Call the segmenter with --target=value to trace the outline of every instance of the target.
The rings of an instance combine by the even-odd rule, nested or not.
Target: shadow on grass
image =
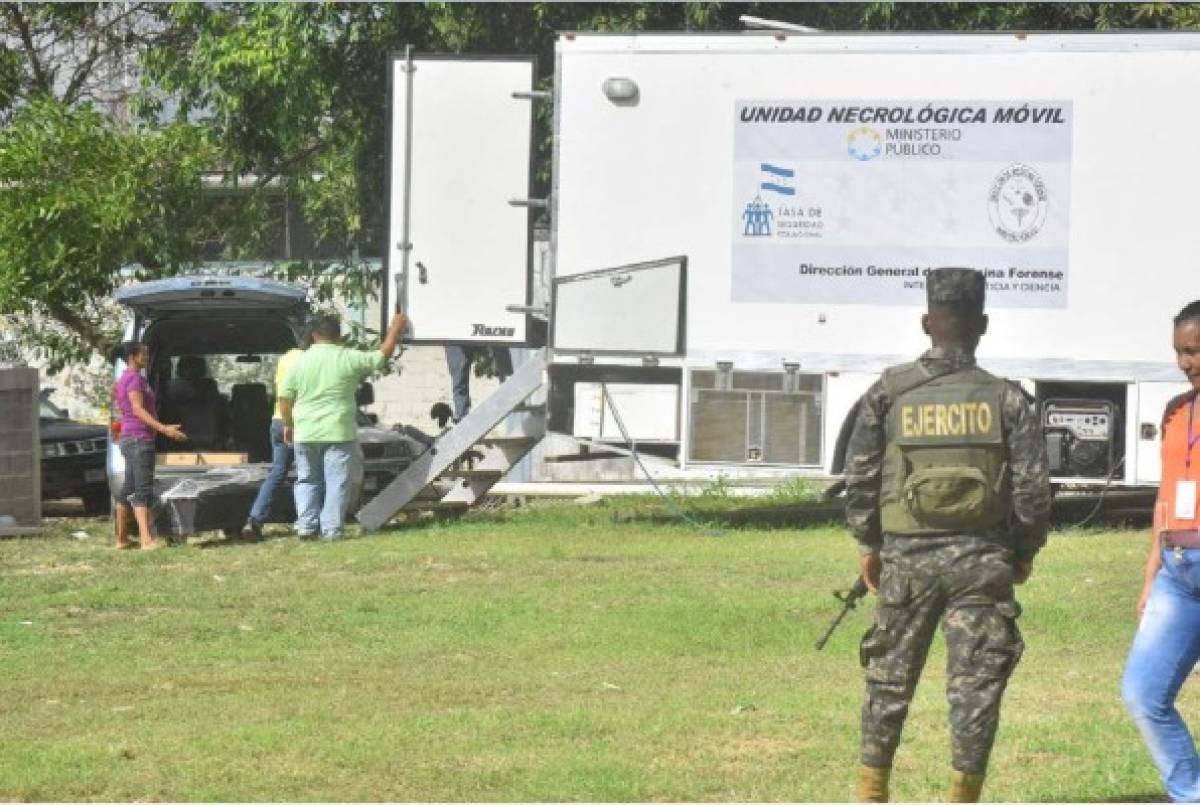
[[[1142,802],[1149,803],[1170,802],[1163,791],[1157,791],[1135,794],[1125,794],[1112,797],[1089,800],[1094,802],[1109,803],[1129,803]]]
[[[674,525],[685,522],[702,527],[792,528],[844,524],[844,508],[841,502],[817,501],[799,504],[741,505],[712,505],[690,506],[685,502],[672,505],[656,500],[629,505],[602,498],[587,505],[558,503],[557,507],[570,519],[594,521],[598,519],[615,523],[640,523],[654,525]],[[408,512],[389,522],[376,533],[418,532],[458,521],[466,523],[503,523],[528,510],[542,508],[538,506],[502,507],[482,509],[457,510],[448,512],[418,511]]]
[[[402,514],[399,518],[390,520],[378,530],[361,532],[364,538],[379,534],[418,532],[440,527],[464,519],[469,510],[459,510],[444,512],[425,510],[416,510]],[[504,522],[507,518],[507,512],[500,510],[472,510],[469,518],[469,522]]]
[[[232,538],[223,536],[193,541],[191,546],[200,549],[206,549],[240,547],[256,545],[260,544],[269,540],[278,539],[285,539],[288,537],[270,537],[255,539],[236,537]]]
[[[716,525],[732,527],[740,526],[794,528],[844,522],[844,505],[839,502],[820,502],[801,504],[732,507],[727,509],[696,508],[692,510],[684,509],[689,516]],[[614,519],[619,522],[642,522],[665,524],[677,522],[679,518],[678,512],[658,510],[638,512],[615,512]]]

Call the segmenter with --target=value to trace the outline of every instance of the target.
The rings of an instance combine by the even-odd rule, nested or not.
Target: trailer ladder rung
[[[485,446],[503,448],[514,447],[518,448],[523,447],[531,448],[541,439],[528,436],[516,436],[498,435],[496,436],[486,436],[480,439],[477,444]]]
[[[494,469],[482,468],[478,469],[465,467],[463,468],[452,468],[443,473],[443,477],[458,478],[489,478],[493,477],[498,481],[507,471],[507,469]]]
[[[451,428],[442,434],[398,476],[356,513],[359,523],[366,529],[378,529],[402,510],[415,508],[462,511],[476,503],[519,461],[540,442],[545,433],[545,404],[529,401],[542,387],[547,364],[546,349],[534,353],[488,397]],[[509,422],[519,426],[519,432],[507,435],[493,434],[493,429],[511,415],[521,416],[519,420]],[[456,479],[444,494],[433,484],[439,478]],[[433,489],[438,500],[430,500],[429,489]]]

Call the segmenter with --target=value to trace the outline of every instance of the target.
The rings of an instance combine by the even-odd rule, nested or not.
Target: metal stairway
[[[546,350],[535,352],[486,399],[459,422],[437,438],[429,448],[357,513],[357,519],[364,529],[378,529],[403,509],[463,510],[474,504],[541,440],[546,431],[545,403],[529,400],[542,390],[546,363]],[[503,436],[491,432],[511,414],[519,414],[519,423]],[[453,481],[445,494],[434,484],[441,479]]]

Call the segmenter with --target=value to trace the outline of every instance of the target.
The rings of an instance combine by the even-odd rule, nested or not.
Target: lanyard
[[[1187,436],[1187,452],[1185,458],[1185,469],[1190,471],[1192,454],[1194,447],[1200,443],[1200,434],[1193,433],[1193,424],[1196,406],[1197,402],[1200,401],[1200,394],[1193,397],[1189,410]]]

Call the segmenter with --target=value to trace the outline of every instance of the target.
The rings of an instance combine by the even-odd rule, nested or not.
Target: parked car
[[[82,499],[85,512],[91,515],[108,514],[110,507],[110,494],[105,472],[106,428],[71,420],[67,412],[54,405],[47,397],[50,390],[43,390],[39,400],[39,407],[41,458],[41,496],[44,501],[78,496]]]
[[[306,290],[298,285],[248,277],[190,276],[141,283],[119,289],[115,297],[131,314],[123,337],[148,343],[152,358],[147,374],[162,422],[179,423],[190,440],[181,444],[160,438],[157,448],[155,523],[160,532],[181,535],[210,530],[237,533],[244,524],[255,495],[270,466],[269,428],[274,404],[274,375],[279,356],[295,346],[309,314]],[[377,427],[365,413],[359,419],[359,439],[364,453],[364,472],[351,503],[361,493],[370,496],[388,484],[423,449],[400,434]],[[294,471],[274,498],[267,522],[291,522],[295,516],[292,490]],[[107,453],[108,482],[114,493],[120,488],[125,462],[111,437]],[[357,400],[363,406],[373,401],[373,391],[366,383]],[[114,378],[125,369],[120,359],[114,366]]]

